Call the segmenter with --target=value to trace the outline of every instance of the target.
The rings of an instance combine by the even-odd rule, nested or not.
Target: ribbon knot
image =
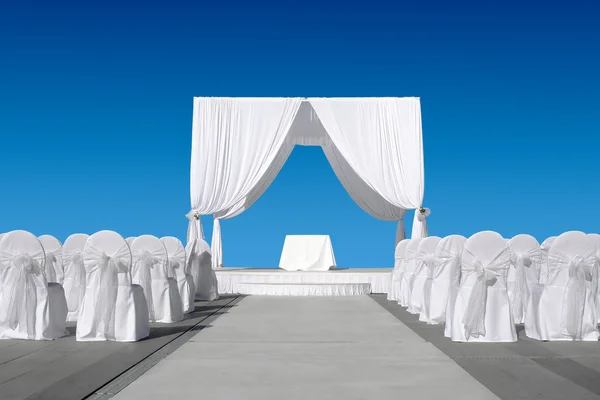
[[[35,283],[32,276],[37,273],[38,264],[35,259],[28,254],[20,254],[12,259],[12,264],[18,271],[18,275],[11,286],[10,293],[8,300],[8,324],[10,329],[15,329],[18,327],[20,332],[26,333],[29,339],[35,338],[35,317],[37,302],[37,292]]]
[[[190,221],[193,221],[201,219],[200,218],[200,213],[196,210],[191,210],[186,214],[186,218]]]
[[[576,278],[580,278],[584,279],[591,280],[591,277],[588,278],[584,267],[584,260],[581,256],[577,256],[570,260],[568,267],[569,267],[569,277]]]
[[[532,264],[531,258],[528,255],[524,254],[517,254],[517,263],[526,267],[530,267]]]
[[[23,255],[19,255],[15,257],[13,261],[13,265],[17,268],[25,272],[30,273],[34,271],[34,265],[35,261],[33,259],[30,255],[25,254]]]
[[[73,255],[71,258],[71,262],[72,264],[81,265],[83,264],[83,255],[79,252],[78,252],[74,254]]]
[[[484,266],[482,262],[478,259],[476,259],[473,265],[477,276],[478,280],[483,281],[487,284],[488,283],[496,278],[496,275],[491,271]]]

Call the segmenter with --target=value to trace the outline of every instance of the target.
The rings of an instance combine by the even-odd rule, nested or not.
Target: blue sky
[[[264,1],[130,3],[120,2],[49,2],[21,0],[0,5],[0,232],[23,228],[39,235],[49,232],[63,241],[70,233],[114,229],[126,237],[144,234],[185,236],[189,206],[189,163],[193,96],[419,96],[422,103],[425,162],[425,205],[431,208],[430,234],[442,236],[455,233],[467,235],[490,228],[507,237],[528,232],[540,240],[567,230],[600,231],[599,139],[600,129],[600,45],[599,6],[590,2],[541,3],[505,2],[494,6],[483,2],[384,2],[376,0],[361,3],[304,1],[300,3]],[[330,234],[339,267],[392,267],[395,224],[375,220],[355,206],[331,171],[320,148],[296,148],[275,182],[249,211],[222,224],[226,266],[277,267],[285,234]],[[212,229],[211,217],[203,218],[208,240]],[[412,212],[407,217],[407,233],[411,229]]]

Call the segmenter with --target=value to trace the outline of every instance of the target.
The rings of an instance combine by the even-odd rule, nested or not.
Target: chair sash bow
[[[515,310],[514,314],[516,323],[522,322],[524,310],[526,306],[525,302],[529,297],[529,288],[526,277],[526,268],[529,268],[532,264],[531,258],[526,254],[519,253],[516,257],[516,265],[515,293],[514,304]]]
[[[574,339],[581,339],[583,327],[582,328],[586,297],[586,281],[592,282],[592,272],[587,264],[586,260],[580,256],[576,256],[568,262],[569,278],[567,283],[563,301],[562,314],[562,322],[567,333]]]
[[[107,338],[115,339],[114,331],[115,330],[114,321],[117,300],[118,288],[118,273],[123,273],[128,270],[116,259],[107,255],[104,251],[97,257],[98,271],[98,275],[95,284],[96,301],[95,304],[95,314],[103,324],[104,333]]]
[[[465,331],[465,335],[467,340],[471,337],[477,338],[486,334],[485,321],[485,316],[487,300],[487,291],[488,287],[493,285],[497,278],[496,273],[483,264],[479,259],[476,258],[472,266],[477,277],[476,281],[471,290],[468,303],[462,321]]]
[[[139,253],[138,260],[138,273],[139,283],[143,288],[148,306],[150,321],[155,321],[155,314],[152,290],[152,277],[151,270],[159,261],[146,250],[144,250]]]
[[[32,275],[40,275],[40,267],[36,260],[27,254],[21,254],[13,258],[9,268],[16,268],[18,272],[18,276],[13,282],[10,288],[10,295],[8,303],[8,322],[9,328],[14,330],[18,327],[20,332],[27,333],[28,339],[33,339],[35,336],[35,316],[37,304],[37,289]]]
[[[71,280],[72,285],[66,294],[67,305],[69,313],[77,311],[84,296],[86,285],[86,277],[82,252],[75,252],[71,257],[71,259],[65,271]]]

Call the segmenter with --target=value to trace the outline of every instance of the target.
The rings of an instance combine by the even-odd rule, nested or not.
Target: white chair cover
[[[594,244],[596,249],[596,258],[598,267],[594,269],[596,271],[597,275],[593,282],[595,283],[595,287],[593,287],[593,293],[595,293],[596,311],[597,319],[600,324],[600,289],[599,291],[600,283],[599,281],[600,277],[600,273],[598,268],[600,268],[600,234],[587,234]]]
[[[215,300],[219,298],[217,277],[212,267],[212,259],[211,250],[207,242],[202,239],[194,239],[186,245],[186,252],[189,271],[192,276],[196,289],[196,300],[211,301]]]
[[[572,231],[561,234],[553,243],[548,254],[548,278],[540,299],[537,318],[540,332],[536,332],[535,326],[528,332],[528,336],[540,340],[553,340],[560,341],[569,340],[598,341],[598,334],[593,277],[597,276],[594,271],[597,267],[594,243],[584,232]]]
[[[127,243],[127,244],[131,246],[131,245],[136,238],[137,237],[129,237],[125,239]]]
[[[58,283],[62,285],[64,281],[64,272],[62,258],[62,244],[58,239],[50,235],[43,235],[38,238],[44,248],[46,259],[45,268],[47,281],[50,283]]]
[[[185,315],[186,314],[193,312],[195,308],[195,303],[194,305],[196,291],[193,279],[189,271],[189,265],[186,259],[186,251],[181,241],[174,237],[163,237],[161,239],[167,251],[170,266],[174,272],[174,276],[177,282],[179,292],[182,303],[182,309]]]
[[[404,272],[402,276],[400,298],[398,302],[402,307],[410,307],[412,285],[415,277],[416,263],[416,256],[420,242],[424,238],[415,238],[410,240],[405,249],[404,268]]]
[[[438,238],[434,241],[435,245],[428,249],[425,256],[427,275],[423,286],[419,320],[431,324],[438,324],[444,322],[449,290],[450,280],[450,268],[454,264],[460,265],[459,259],[466,237],[462,243],[458,252],[451,247],[452,253],[447,250],[449,244],[457,241],[457,236],[450,236],[451,239],[446,238],[442,239]],[[444,251],[440,251],[440,245],[445,243]],[[420,252],[423,250],[424,243],[421,243]]]
[[[395,261],[394,268],[391,273],[390,289],[388,293],[387,299],[391,301],[398,301],[400,297],[401,280],[404,270],[404,258],[406,246],[407,246],[410,239],[404,239],[397,244],[395,252]]]
[[[551,246],[554,241],[557,237],[556,236],[552,236],[543,241],[540,246],[541,254],[542,260],[541,258],[540,275],[540,279],[539,283],[543,286],[545,285],[547,280],[548,274],[548,253]]]
[[[4,234],[0,242],[0,339],[53,340],[68,334],[65,328],[67,309],[64,293],[61,285],[47,282],[44,269],[46,258],[42,244],[33,234],[23,231],[14,231]]]
[[[534,296],[533,301],[537,303],[541,294],[542,287],[539,286],[541,262],[542,258],[540,246],[538,242],[532,235],[521,234],[512,238],[508,243],[511,254],[511,269],[514,273],[514,279],[512,286],[508,286],[513,316],[515,323],[524,323],[526,312],[530,300],[532,295]]]
[[[176,280],[168,277],[169,265],[167,251],[160,239],[151,235],[143,235],[136,238],[131,245],[133,260],[132,278],[134,283],[142,286],[148,304],[149,316],[151,322],[173,323],[183,320],[183,307]]]
[[[130,248],[122,237],[118,233],[111,231],[101,231],[90,236],[86,242],[84,249],[84,264],[86,271],[86,289],[78,318],[76,334],[77,341],[109,341],[130,342],[137,341],[149,336],[149,325],[148,310],[142,288],[137,285],[132,285],[130,271],[132,259]]]
[[[465,342],[513,342],[517,340],[517,335],[513,319],[506,286],[506,278],[510,264],[510,252],[506,242],[497,232],[484,231],[471,236],[465,243],[461,261],[461,285],[456,301],[452,324],[451,340]]]
[[[434,236],[423,238],[419,245],[416,256],[416,264],[413,283],[411,291],[411,300],[407,311],[413,314],[421,314],[421,304],[423,296],[424,286],[429,276],[432,276],[435,266],[435,251],[441,238]]]
[[[436,257],[439,261],[434,278],[433,287],[433,292],[436,296],[431,299],[430,323],[436,323],[445,322],[444,333],[444,337],[451,337],[454,308],[457,296],[460,289],[461,271],[461,261],[464,245],[467,239],[463,236],[459,235],[452,235],[443,239],[438,245],[436,252]],[[439,308],[444,306],[445,300],[445,309],[440,313]]]
[[[88,234],[73,234],[67,238],[62,248],[62,260],[64,268],[64,288],[68,310],[67,321],[77,321],[82,301],[84,297],[86,286],[86,273],[83,258],[84,247],[88,237]]]

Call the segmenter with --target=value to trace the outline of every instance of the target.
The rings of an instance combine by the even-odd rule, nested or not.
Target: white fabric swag
[[[378,219],[398,222],[396,243],[405,238],[403,219],[407,209],[418,209],[422,206],[424,179],[420,103],[419,98],[323,98],[313,99],[291,98],[194,98],[193,133],[191,167],[191,210],[188,214],[188,243],[204,236],[199,215],[213,215],[212,266],[218,268],[223,266],[222,244],[220,220],[237,216],[250,207],[267,189],[279,172],[296,144],[321,146],[336,175],[353,200],[365,211]],[[427,236],[426,220],[426,213],[415,211],[412,238]]]

